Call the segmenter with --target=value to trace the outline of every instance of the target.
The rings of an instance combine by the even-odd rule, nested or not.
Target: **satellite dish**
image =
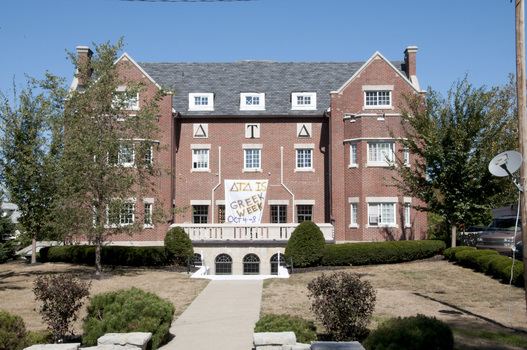
[[[493,158],[489,164],[488,168],[490,173],[498,177],[512,176],[513,173],[519,170],[523,161],[523,157],[519,152],[513,151],[506,151],[499,154]]]

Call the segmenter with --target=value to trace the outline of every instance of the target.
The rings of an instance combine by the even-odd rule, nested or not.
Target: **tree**
[[[487,90],[483,87],[475,89],[465,78],[452,86],[446,98],[430,89],[425,96],[421,95],[406,96],[407,109],[403,111],[402,118],[404,136],[399,140],[408,151],[416,156],[415,161],[411,166],[405,166],[403,157],[398,155],[394,165],[398,175],[393,177],[394,183],[404,194],[416,197],[425,202],[426,206],[417,209],[430,211],[439,215],[450,224],[452,236],[452,246],[456,245],[456,232],[459,225],[471,222],[474,218],[481,217],[492,207],[515,198],[502,193],[515,193],[509,180],[492,176],[487,169],[490,160],[497,154],[503,151],[517,148],[517,126],[515,116],[513,85]]]
[[[28,78],[26,86],[18,93],[15,83],[11,100],[4,93],[0,93],[0,125],[2,132],[0,139],[0,177],[7,191],[9,200],[17,205],[21,214],[19,222],[30,236],[32,241],[32,254],[31,263],[36,263],[36,241],[45,230],[52,209],[56,202],[58,166],[57,161],[60,155],[62,142],[60,135],[55,128],[55,121],[61,118],[66,90],[62,86],[64,80],[47,73],[45,79],[41,81]],[[39,92],[35,93],[36,88]]]
[[[75,234],[82,234],[96,246],[95,261],[97,275],[102,271],[100,247],[113,235],[125,233],[130,234],[141,231],[145,220],[156,220],[160,216],[154,215],[148,219],[143,217],[144,211],[137,210],[136,203],[142,203],[145,196],[156,197],[155,180],[161,169],[152,158],[152,152],[160,147],[155,141],[158,130],[158,102],[164,95],[164,91],[158,89],[156,94],[150,98],[144,93],[147,86],[143,83],[127,79],[121,73],[127,69],[127,61],[116,65],[117,54],[123,45],[121,40],[114,46],[108,42],[100,45],[94,44],[95,51],[91,59],[79,59],[70,52],[70,58],[76,67],[79,84],[75,91],[71,91],[67,104],[65,119],[65,146],[61,164],[63,181],[62,186],[62,203],[66,220]]]

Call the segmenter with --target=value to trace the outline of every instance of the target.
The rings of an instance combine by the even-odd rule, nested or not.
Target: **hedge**
[[[363,265],[397,263],[410,261],[427,258],[442,253],[447,245],[442,241],[436,240],[419,240],[417,241],[401,241],[356,243],[336,244],[326,245],[325,251],[322,260],[321,265],[328,266],[338,266]]]
[[[500,255],[496,252],[491,250],[477,250],[472,247],[461,246],[459,247],[445,249],[444,255],[451,260],[456,261],[461,265],[468,268],[471,268],[479,272],[485,273],[490,275],[497,279],[499,279],[506,283],[509,283],[511,279],[511,272],[513,261],[510,257]],[[524,287],[524,266],[522,261],[516,260],[514,263],[514,268],[512,274],[512,284],[513,284],[519,287]]]
[[[101,249],[101,263],[105,265],[120,266],[158,266],[165,265],[167,261],[164,247],[140,247],[118,246],[103,246]],[[66,262],[76,264],[81,264],[94,265],[95,261],[95,246],[83,245],[73,245],[71,246],[63,246],[45,247],[40,250],[40,258],[41,262]]]

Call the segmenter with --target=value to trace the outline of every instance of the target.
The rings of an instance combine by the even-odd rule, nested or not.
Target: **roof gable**
[[[360,76],[362,72],[370,66],[374,60],[379,59],[383,60],[389,67],[393,70],[406,82],[413,88],[415,92],[421,92],[416,76],[414,82],[410,81],[406,76],[401,69],[397,69],[392,62],[389,61],[378,51],[373,54],[371,58],[367,61],[341,86],[337,90],[330,92],[333,94],[339,94],[343,92],[350,84]]]

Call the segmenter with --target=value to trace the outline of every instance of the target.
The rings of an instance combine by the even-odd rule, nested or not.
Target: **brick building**
[[[393,160],[396,153],[411,165],[413,155],[405,152],[389,132],[401,135],[400,114],[403,94],[421,93],[416,74],[416,47],[407,47],[403,61],[389,61],[377,52],[367,62],[298,62],[242,61],[231,63],[139,63],[124,53],[116,63],[126,77],[142,80],[152,89],[171,87],[175,93],[161,101],[160,125],[162,130],[159,141],[165,149],[154,156],[169,171],[159,179],[159,192],[166,210],[173,206],[187,209],[167,219],[167,224],[145,227],[143,234],[130,238],[116,237],[136,244],[159,245],[171,225],[183,227],[192,239],[196,251],[216,273],[275,273],[277,260],[295,226],[305,220],[312,220],[320,226],[327,241],[332,243],[413,239],[421,239],[426,237],[426,215],[413,209],[418,200],[400,195],[389,179],[395,174],[389,168],[387,159]],[[265,199],[258,207],[257,197],[240,202],[227,200],[226,180],[235,180],[227,186],[255,186],[254,182],[265,183]],[[234,208],[259,212],[261,219],[254,222],[241,222],[233,216]],[[89,55],[89,48],[77,47],[79,55]]]

